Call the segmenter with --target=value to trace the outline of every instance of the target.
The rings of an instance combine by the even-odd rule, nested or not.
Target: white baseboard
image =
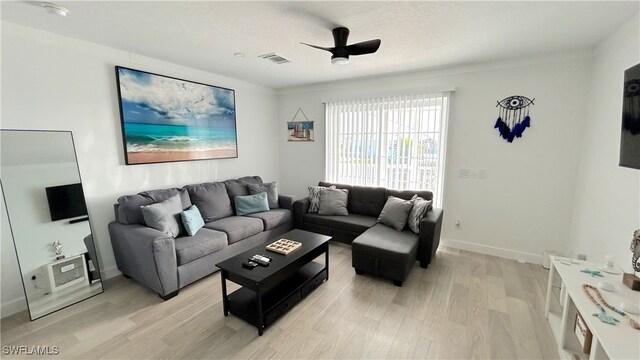
[[[15,314],[19,312],[27,310],[27,305],[26,301],[24,297],[22,297],[0,304],[0,313],[2,318]]]
[[[472,243],[457,240],[447,239],[441,239],[441,245],[458,249],[490,255],[520,261],[537,264],[542,264],[542,255],[540,255],[524,252],[497,247],[482,244]]]
[[[122,274],[117,268],[116,266],[113,266],[102,270],[101,273],[102,278],[106,280],[107,279],[112,278],[121,274]]]

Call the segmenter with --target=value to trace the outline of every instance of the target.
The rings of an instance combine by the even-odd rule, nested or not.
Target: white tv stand
[[[581,285],[586,284],[597,286],[599,282],[608,282],[615,286],[615,292],[600,291],[607,302],[616,307],[622,302],[640,305],[640,292],[631,290],[622,283],[622,273],[615,275],[601,272],[604,277],[594,277],[580,271],[586,268],[593,270],[602,265],[584,261],[573,260],[573,264],[567,266],[564,258],[552,256],[547,293],[545,312],[555,338],[558,344],[558,351],[561,358],[570,359],[576,354],[582,359],[640,359],[640,331],[633,329],[626,318],[621,316],[606,308],[607,314],[613,316],[620,321],[617,325],[605,324],[591,314],[598,311],[596,307],[586,295]],[[590,354],[585,354],[582,350],[574,331],[576,312],[580,312],[593,336]],[[629,314],[631,318],[640,322],[640,316]]]

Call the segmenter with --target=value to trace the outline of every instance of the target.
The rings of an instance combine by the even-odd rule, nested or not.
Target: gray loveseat
[[[433,208],[426,213],[420,224],[419,236],[407,228],[402,231],[398,231],[385,225],[376,223],[389,195],[409,200],[415,194],[427,200],[432,200],[433,194],[429,191],[400,191],[377,187],[356,186],[321,182],[317,185],[326,187],[334,185],[339,189],[348,189],[347,216],[330,215],[330,216],[308,213],[309,197],[295,201],[293,205],[295,227],[301,229],[332,236],[334,240],[352,245],[352,265],[358,275],[365,272],[391,279],[397,286],[401,286],[417,260],[421,266],[426,269],[435,256],[439,243],[444,209]]]
[[[126,277],[130,277],[156,292],[165,300],[177,295],[180,289],[218,270],[214,264],[293,229],[292,212],[293,197],[279,195],[278,202],[279,208],[243,216],[236,216],[233,204],[236,196],[249,194],[246,184],[263,184],[262,179],[256,176],[217,182],[189,185],[183,187],[147,191],[134,195],[121,196],[114,206],[116,220],[108,225],[114,253],[118,268]],[[155,229],[145,226],[140,206],[151,204],[167,199],[180,193],[183,210],[194,204],[198,207],[205,221],[205,226],[193,236],[180,236],[175,239]]]

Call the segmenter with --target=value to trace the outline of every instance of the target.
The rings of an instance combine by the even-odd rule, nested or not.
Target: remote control
[[[254,255],[253,257],[249,259],[249,260],[254,262],[262,266],[268,266],[269,264],[269,262],[268,261],[264,261],[263,258],[257,255]]]
[[[244,268],[251,269],[256,268],[254,267],[258,266],[258,263],[251,261],[247,261],[249,262],[243,262],[242,265]]]
[[[269,262],[273,259],[270,258],[260,254],[256,254],[256,255],[253,256],[255,257],[262,260],[262,261]]]

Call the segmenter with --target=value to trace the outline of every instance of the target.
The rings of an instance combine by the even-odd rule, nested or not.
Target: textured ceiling
[[[423,69],[468,64],[591,48],[627,20],[639,12],[640,2],[395,2],[172,2],[154,1],[126,2],[117,1],[93,2],[58,2],[72,11],[66,18],[49,15],[34,2],[2,2],[0,15],[3,20],[93,42],[163,60],[276,88]],[[330,29],[337,26],[345,26],[351,29],[350,43],[377,38],[382,39],[381,49],[375,54],[353,57],[348,66],[332,66],[329,52],[309,48],[298,43],[305,42],[330,47],[333,41]],[[292,63],[277,65],[257,57],[272,51],[291,59]],[[232,55],[237,52],[247,54],[243,59]]]

